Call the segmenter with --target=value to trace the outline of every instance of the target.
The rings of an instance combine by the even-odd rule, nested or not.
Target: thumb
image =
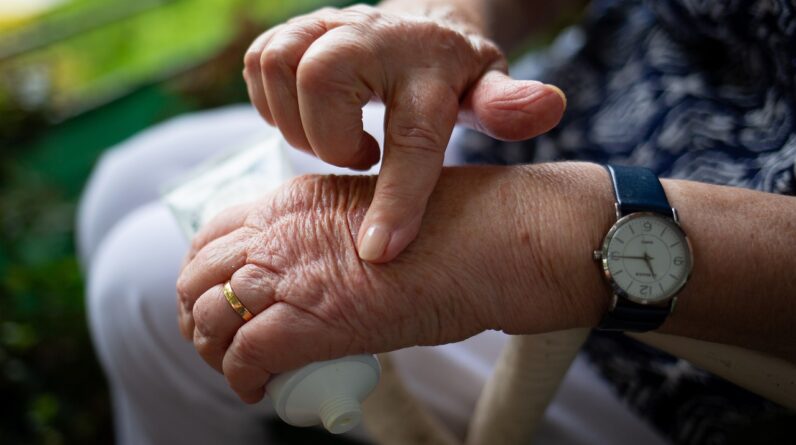
[[[387,103],[384,155],[372,202],[358,233],[358,249],[360,258],[366,261],[380,263],[392,260],[415,238],[419,230],[428,200],[437,182],[441,171],[446,147],[456,120],[458,108],[458,98],[453,90],[443,82],[423,81],[414,83],[396,92]]]
[[[562,117],[566,107],[566,96],[559,88],[536,81],[515,80],[499,70],[489,70],[471,88],[463,102],[459,120],[472,128],[500,140],[521,140],[531,138],[548,131],[557,125]]]

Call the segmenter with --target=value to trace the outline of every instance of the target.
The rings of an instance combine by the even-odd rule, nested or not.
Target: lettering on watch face
[[[616,286],[632,300],[641,303],[653,303],[665,300],[674,295],[680,289],[687,279],[692,267],[692,257],[690,247],[684,233],[674,221],[652,214],[631,214],[618,222],[607,237],[603,252],[603,264]]]

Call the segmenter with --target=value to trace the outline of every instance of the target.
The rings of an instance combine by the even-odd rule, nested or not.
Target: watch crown
[[[596,260],[601,260],[602,258],[602,251],[600,250],[594,250],[593,253],[593,258]]]

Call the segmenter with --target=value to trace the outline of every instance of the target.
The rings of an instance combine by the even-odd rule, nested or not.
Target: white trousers
[[[252,406],[239,401],[221,376],[203,362],[190,344],[180,337],[176,321],[176,277],[187,243],[167,209],[159,201],[159,188],[213,154],[270,131],[251,107],[238,106],[176,118],[146,131],[109,151],[101,160],[89,182],[80,205],[78,220],[78,250],[87,275],[87,304],[93,341],[111,388],[117,439],[120,444],[258,444],[267,441],[266,418],[274,415],[267,400]],[[396,364],[409,389],[451,428],[462,438],[478,396],[507,338],[503,333],[486,332],[462,342],[444,346],[410,348],[394,353]],[[582,358],[577,358],[545,416],[536,440],[540,443],[590,444],[595,443],[659,444],[666,443],[622,405]],[[296,150],[290,157],[297,172],[342,172]],[[365,113],[365,128],[381,140],[383,108],[368,106]],[[448,152],[455,156],[455,136]]]

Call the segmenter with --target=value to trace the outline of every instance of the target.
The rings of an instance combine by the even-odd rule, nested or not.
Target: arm
[[[796,318],[796,208],[796,198],[735,188],[676,180],[662,180],[671,204],[678,209],[683,227],[693,245],[695,263],[691,279],[681,293],[675,310],[659,332],[741,346],[769,353],[796,363],[796,344],[793,340],[792,327]],[[598,247],[614,220],[613,198],[607,173],[602,167],[589,164],[552,164],[541,168],[556,178],[548,195],[553,196],[550,212],[540,212],[528,204],[537,202],[534,198],[523,199],[526,205],[516,217],[526,233],[537,233],[540,246],[536,249],[527,249],[521,263],[546,270],[551,292],[559,291],[576,322],[566,322],[559,327],[595,327],[607,308],[611,295],[601,276],[601,271],[591,259],[591,251]],[[540,169],[524,167],[525,177],[521,186],[531,190],[539,187]],[[507,324],[512,332],[535,333],[534,326],[526,322],[518,331],[513,325],[530,319],[527,312]],[[532,308],[527,296],[518,306]],[[544,221],[533,215],[544,215]]]
[[[358,228],[374,195],[375,177],[303,177],[260,202],[221,216],[198,235],[178,283],[181,329],[208,363],[221,372],[244,401],[259,401],[269,376],[316,361],[357,353],[389,351],[413,345],[433,345],[462,340],[486,329],[498,329],[518,335],[596,326],[608,306],[610,295],[591,254],[613,222],[613,199],[607,174],[601,166],[578,162],[515,167],[445,168],[435,191],[418,237],[397,260],[384,264],[365,263],[357,256],[355,244]],[[794,198],[683,181],[663,181],[670,201],[679,211],[695,252],[694,272],[663,332],[743,346],[771,353],[796,363],[796,344],[790,340],[796,312],[796,258],[792,254],[796,232],[796,204]],[[256,316],[246,324],[228,307],[221,290],[228,279],[240,300]]]

